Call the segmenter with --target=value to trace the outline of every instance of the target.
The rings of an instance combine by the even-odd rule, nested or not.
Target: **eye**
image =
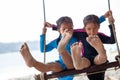
[[[87,30],[92,30],[89,28],[87,28]]]
[[[66,28],[61,29],[64,31],[65,29]]]

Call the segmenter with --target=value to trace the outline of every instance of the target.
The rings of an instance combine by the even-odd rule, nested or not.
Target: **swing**
[[[59,72],[48,74],[47,73],[40,75],[42,74],[35,75],[35,80],[43,80],[47,80],[51,78],[55,78],[69,75],[73,75],[82,73],[86,73],[87,71],[87,75],[89,75],[99,73],[105,72],[107,68],[110,68],[120,66],[118,61],[115,61],[110,63],[105,64],[107,63],[100,65],[95,65],[82,70],[78,70],[72,69],[66,70]],[[41,78],[42,76],[42,79]]]
[[[106,70],[106,69],[114,67],[117,68],[117,67],[120,68],[120,52],[118,43],[115,31],[114,26],[113,22],[112,24],[111,22],[113,32],[114,34],[114,36],[117,48],[118,54],[119,55],[115,57],[116,61],[102,64],[101,65],[97,65],[91,66],[87,68],[80,70],[71,69],[62,71],[61,72],[57,72],[48,74],[47,73],[43,73],[36,75],[35,74],[35,78],[34,76],[35,80],[47,80],[51,78],[55,78],[69,75],[73,75],[83,73],[87,73],[87,75],[95,74],[105,72]],[[46,50],[45,52],[46,47],[45,46],[46,42],[46,38],[45,36],[44,47],[44,62],[45,64],[46,53],[45,55]],[[44,16],[44,23],[46,21],[45,14],[45,4],[44,0],[43,0],[43,4]],[[110,11],[110,0],[108,0],[108,5]]]

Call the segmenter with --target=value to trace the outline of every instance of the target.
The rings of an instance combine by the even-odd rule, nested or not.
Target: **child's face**
[[[89,35],[97,35],[98,33],[99,27],[100,26],[94,23],[89,23],[85,26],[85,30],[89,37]]]
[[[62,23],[60,26],[59,31],[61,35],[64,31],[65,30],[67,29],[67,31],[72,31],[73,34],[73,24],[71,23]]]

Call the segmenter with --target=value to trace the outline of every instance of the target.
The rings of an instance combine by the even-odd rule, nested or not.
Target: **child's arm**
[[[115,41],[113,29],[115,29],[114,23],[115,21],[113,17],[111,11],[108,17],[108,20],[110,25],[109,26],[110,32],[110,36],[104,36],[106,35],[102,36],[105,38],[101,38],[104,43],[112,44],[116,42]]]
[[[47,31],[47,28],[46,27],[50,28],[51,26],[51,24],[47,22],[46,23],[45,21],[44,26],[42,30],[42,34],[40,36],[40,51],[43,52],[44,52],[44,47],[45,35]],[[54,41],[56,40],[52,41],[46,45],[45,43],[46,47],[46,52],[53,50],[56,46],[55,47],[56,41]]]
[[[113,14],[112,13],[111,9],[110,11],[108,11],[103,15],[99,18],[100,22],[101,23],[105,21],[106,19],[107,18],[111,15],[109,14]]]

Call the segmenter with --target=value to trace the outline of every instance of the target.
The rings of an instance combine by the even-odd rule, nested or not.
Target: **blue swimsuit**
[[[58,42],[59,42],[61,38],[61,34],[58,38],[52,41],[46,45],[46,52],[48,52],[56,48],[57,50]],[[70,46],[74,43],[77,42],[77,39],[73,37],[72,37],[69,41],[67,45],[66,44],[66,49],[71,56]],[[66,67],[62,59],[62,57],[59,53],[59,60],[54,61],[60,64],[62,69],[65,70],[66,68]],[[43,34],[44,35],[40,35],[40,51],[43,52],[44,50],[44,46],[43,48],[44,42],[43,44],[45,35]],[[62,80],[73,80],[73,75],[69,75],[71,76],[60,77],[57,79]]]

